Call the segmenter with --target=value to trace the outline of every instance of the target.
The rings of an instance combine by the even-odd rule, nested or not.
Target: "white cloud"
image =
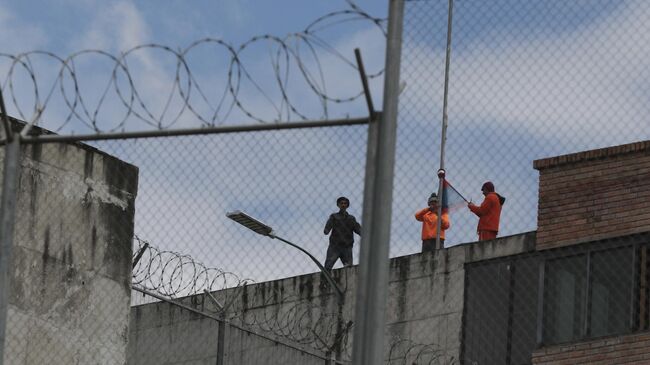
[[[109,3],[97,2],[93,16],[93,20],[90,23],[90,29],[82,30],[82,38],[72,43],[83,49],[100,49],[108,51],[124,51],[131,48],[148,42],[150,38],[150,30],[139,10],[131,1],[120,1],[113,3]]]
[[[649,4],[636,2],[637,7],[616,14],[575,32],[531,39],[513,38],[502,43],[509,46],[496,49],[487,44],[474,43],[467,50],[452,53],[450,101],[450,136],[471,136],[472,130],[490,123],[493,130],[515,129],[525,137],[566,143],[560,149],[578,148],[571,142],[582,132],[599,143],[614,144],[643,136],[640,125],[647,125],[647,94],[643,90],[648,79],[649,24],[644,20],[650,12]],[[178,193],[164,196],[151,187],[141,186],[148,202],[139,206],[137,225],[146,232],[174,233],[187,240],[179,243],[179,250],[208,247],[205,232],[213,238],[226,232],[224,251],[234,250],[230,243],[242,244],[247,241],[238,236],[240,229],[224,220],[223,211],[233,199],[219,189],[226,189],[234,195],[251,195],[236,208],[245,209],[268,197],[286,204],[286,211],[258,211],[270,224],[287,222],[287,238],[296,239],[320,257],[326,246],[326,239],[321,232],[323,221],[332,208],[331,198],[339,194],[354,193],[356,218],[361,218],[362,164],[349,169],[343,167],[323,172],[323,167],[344,161],[328,148],[339,142],[349,142],[348,135],[331,131],[323,137],[282,139],[242,141],[242,149],[259,158],[249,163],[251,172],[242,171],[216,176],[211,205],[204,200]],[[436,183],[434,178],[442,97],[442,75],[445,50],[417,49],[411,44],[403,52],[403,64],[417,64],[425,73],[401,74],[407,85],[404,95],[412,115],[426,116],[425,127],[407,118],[401,119],[394,196],[392,254],[419,251],[419,224],[411,216],[422,204]],[[526,165],[515,173],[498,173],[487,166],[476,168],[479,148],[472,146],[447,160],[460,159],[464,166],[449,164],[448,169],[454,173],[452,180],[462,192],[476,192],[483,178],[498,176],[497,184],[509,198],[503,218],[506,233],[518,233],[524,216],[528,228],[535,219],[535,173],[530,166],[530,146],[515,146],[519,152],[490,156],[505,169]],[[107,5],[97,2],[97,11],[89,29],[84,31],[80,48],[100,48],[110,50],[115,54],[150,40],[151,29],[133,3],[123,1]],[[146,49],[132,53],[128,60],[139,94],[155,116],[160,116],[173,84],[175,68],[173,57],[160,57],[156,50]],[[385,40],[376,29],[353,31],[333,46],[352,62],[354,47],[361,47],[368,72],[373,73],[383,65]],[[328,93],[344,98],[361,90],[358,74],[351,66],[332,55],[320,53]],[[474,238],[476,218],[464,212],[456,217],[448,237],[451,243],[466,242]],[[294,78],[288,93],[297,106],[310,117],[319,115],[318,104],[305,102],[306,86],[292,63]],[[156,216],[164,210],[170,211],[168,219],[177,223],[182,216],[185,229],[193,230],[192,216],[214,225],[199,232],[182,233]],[[245,62],[267,66],[256,73],[256,82],[273,84],[270,61],[257,53]],[[244,99],[248,108],[265,118],[269,115],[267,103],[258,95],[251,93]],[[227,70],[206,68],[205,74],[200,74],[202,85],[223,84]],[[336,116],[347,111],[366,113],[362,98],[359,103],[338,107]],[[381,77],[371,84],[376,108],[381,109]],[[197,126],[198,122],[186,113],[177,127]],[[141,163],[156,165],[153,170],[167,168],[163,159]],[[291,154],[313,160],[313,164],[292,160]],[[206,158],[234,160],[232,156],[212,155]],[[115,110],[101,109],[108,121]],[[205,191],[206,186],[191,185],[184,188]],[[305,214],[299,222],[292,221],[292,214]],[[315,73],[315,61],[308,60],[306,66]],[[265,265],[245,270],[271,271]],[[205,156],[203,149],[191,149],[192,153]],[[179,112],[177,99],[169,113]],[[204,171],[219,171],[220,165],[216,164]],[[259,144],[273,144],[275,148],[261,149]],[[0,6],[0,20],[9,19]],[[618,133],[603,133],[611,125]],[[235,258],[225,256],[230,260],[246,261],[249,257]],[[297,270],[309,270],[312,264],[308,263]],[[241,118],[233,117],[228,122],[239,122]],[[589,135],[596,127],[602,131]],[[282,176],[277,169],[287,169]],[[314,206],[304,211],[306,203]],[[249,183],[258,178],[259,184]]]
[[[527,128],[531,133],[561,139],[578,131],[599,126],[605,129],[616,129],[623,133],[621,140],[635,138],[639,133],[638,124],[646,119],[648,93],[638,93],[648,79],[650,43],[647,36],[650,32],[647,16],[650,12],[650,3],[635,1],[634,5],[573,32],[552,34],[547,37],[532,37],[528,39],[514,35],[510,41],[500,41],[508,47],[497,47],[484,43],[472,43],[465,50],[452,53],[449,99],[449,119],[459,127],[468,127],[486,120],[493,120],[505,127],[512,126]],[[442,100],[442,83],[433,87],[427,84],[432,78],[404,75],[411,89],[433,94],[434,100]],[[438,70],[444,55],[444,49],[435,51],[424,48],[412,53],[419,53],[417,61],[406,56],[406,62],[418,62],[429,60],[431,70]],[[602,133],[601,137],[612,143],[610,134]],[[499,37],[508,36],[499,32]]]
[[[0,4],[0,34],[3,34],[0,38],[0,53],[14,54],[43,47],[47,41],[46,33],[38,27],[27,23],[18,18],[7,6]]]

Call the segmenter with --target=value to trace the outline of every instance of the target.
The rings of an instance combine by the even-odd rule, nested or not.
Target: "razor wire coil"
[[[194,306],[204,306],[206,301],[205,292],[219,292],[222,308],[220,314],[230,321],[258,329],[295,342],[325,351],[350,352],[348,341],[353,325],[351,321],[347,321],[338,313],[327,313],[321,306],[313,304],[296,295],[285,295],[278,289],[272,288],[273,293],[269,295],[262,291],[247,290],[247,286],[254,283],[254,280],[240,278],[235,274],[221,269],[209,267],[186,254],[158,249],[136,235],[134,239],[134,258],[139,258],[134,263],[132,278],[132,286],[173,299],[192,296],[191,301]],[[272,308],[272,304],[277,304],[279,299],[284,305],[281,313],[263,308]],[[253,303],[253,307],[248,309],[249,303]]]
[[[86,49],[62,57],[52,52],[36,50],[17,54],[0,53],[0,61],[8,61],[4,75],[0,75],[0,86],[7,97],[9,110],[22,119],[50,129],[57,133],[87,131],[95,133],[124,131],[136,129],[136,123],[142,122],[145,129],[165,130],[189,123],[197,127],[211,127],[226,124],[236,111],[255,123],[277,123],[294,120],[327,119],[331,115],[330,104],[343,104],[353,102],[362,96],[361,86],[345,95],[338,95],[327,87],[327,77],[322,58],[329,57],[354,70],[357,68],[351,54],[347,56],[330,44],[320,33],[345,23],[364,22],[377,29],[385,36],[385,19],[370,16],[351,1],[347,1],[349,9],[328,13],[311,22],[303,31],[290,34],[282,38],[268,34],[255,36],[237,46],[216,38],[204,38],[193,42],[183,49],[177,49],[164,45],[151,43],[138,45],[118,54],[96,49]],[[175,65],[168,73],[170,85],[164,85],[158,98],[164,100],[158,108],[150,104],[145,95],[159,92],[149,85],[142,87],[137,80],[142,70],[138,65],[152,53],[160,53],[159,59],[170,59]],[[216,95],[210,96],[211,86],[202,86],[200,79],[206,77],[193,66],[193,54],[211,47],[224,52],[226,57],[225,80]],[[274,85],[264,86],[259,83],[246,63],[258,60],[247,53],[252,47],[266,45],[269,49],[267,60],[271,66]],[[304,81],[306,92],[318,100],[318,112],[303,110],[304,92],[291,94],[291,83]],[[256,111],[255,101],[247,100],[243,93],[245,88],[249,88],[274,111],[268,116]],[[104,87],[100,87],[93,106],[82,85],[88,80],[105,79]],[[109,64],[106,73],[98,75],[82,73],[83,65],[89,57],[97,64]],[[367,75],[371,80],[382,75],[383,69]],[[39,68],[40,63],[48,63],[53,66],[44,71]],[[57,109],[57,117],[46,113],[51,109]],[[106,120],[117,116],[117,121],[109,124]],[[29,80],[29,86],[26,90],[25,78]],[[279,92],[277,96],[270,95],[274,91]],[[24,101],[31,98],[31,103]]]

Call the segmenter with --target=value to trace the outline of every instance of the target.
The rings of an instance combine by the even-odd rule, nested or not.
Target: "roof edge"
[[[646,151],[650,152],[650,141],[640,141],[638,142],[591,150],[574,153],[536,160],[533,161],[533,167],[538,170],[541,170],[562,165],[571,164],[610,157],[633,153]]]

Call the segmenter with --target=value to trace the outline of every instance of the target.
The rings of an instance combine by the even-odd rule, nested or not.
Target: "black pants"
[[[428,252],[432,252],[435,250],[436,246],[436,238],[432,239],[422,240],[422,253]],[[440,239],[441,245],[441,247],[444,247],[444,239],[442,238]]]
[[[353,259],[352,250],[352,246],[342,246],[330,244],[328,248],[325,262],[324,266],[326,270],[331,270],[335,263],[339,258],[344,266],[351,266]]]

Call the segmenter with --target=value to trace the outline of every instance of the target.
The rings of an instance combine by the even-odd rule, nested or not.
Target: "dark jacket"
[[[329,240],[331,245],[335,245],[347,247],[348,246],[352,246],[354,242],[353,233],[361,234],[361,227],[354,217],[346,212],[338,212],[330,215],[328,220],[325,226],[324,233],[328,234],[331,230],[331,234]]]

